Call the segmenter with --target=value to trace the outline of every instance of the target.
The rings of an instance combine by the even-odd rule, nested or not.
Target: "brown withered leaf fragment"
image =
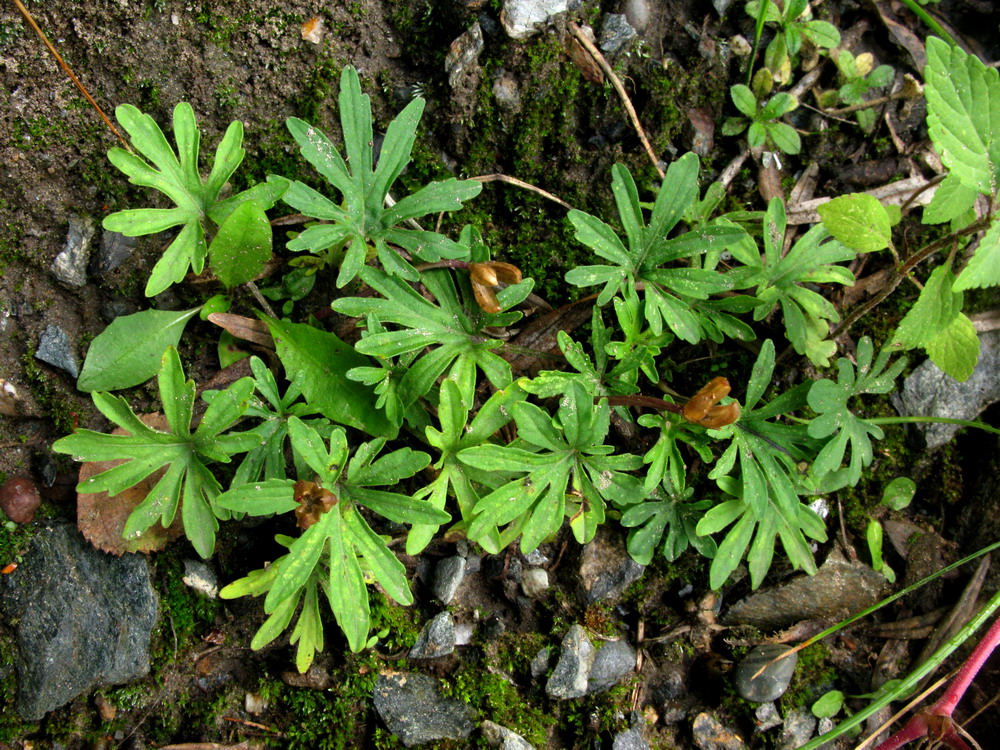
[[[564,50],[573,63],[580,69],[581,73],[586,80],[596,84],[603,84],[605,76],[601,68],[587,50],[572,36],[567,35],[564,41]],[[581,27],[585,29],[593,35],[589,27]]]
[[[213,313],[208,316],[208,320],[224,329],[237,338],[245,340],[271,350],[275,350],[275,344],[266,323],[262,321],[247,317],[228,313]]]
[[[294,511],[297,520],[297,524],[301,529],[306,529],[319,521],[321,516],[335,506],[339,500],[333,493],[313,482],[302,480],[298,480],[293,487],[294,499],[300,504]]]
[[[699,422],[707,416],[712,408],[730,392],[730,385],[725,377],[715,377],[704,386],[689,400],[683,406],[682,414],[689,422]]]
[[[82,534],[94,547],[120,557],[123,553],[148,552],[160,550],[182,534],[183,528],[180,511],[168,529],[157,523],[138,537],[126,540],[121,536],[129,515],[140,504],[166,471],[164,466],[136,485],[110,497],[106,492],[77,494],[77,525]],[[80,467],[79,482],[84,483],[91,478],[125,462],[124,460],[85,462]],[[140,415],[140,419],[149,427],[156,430],[166,431],[170,428],[161,413]],[[112,434],[125,435],[130,434],[121,428],[116,428]]]

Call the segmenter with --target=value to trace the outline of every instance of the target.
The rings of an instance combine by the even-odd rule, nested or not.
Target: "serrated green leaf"
[[[119,316],[100,334],[91,342],[77,386],[83,392],[116,390],[135,386],[155,376],[159,368],[162,355],[168,346],[177,345],[187,323],[199,308],[189,310],[175,311],[147,310],[127,316]]]
[[[992,286],[1000,286],[1000,221],[994,220],[987,229],[967,266],[960,273],[953,287],[956,291],[960,291],[973,288],[984,288]]]
[[[957,45],[953,46],[931,36],[927,41],[927,65],[924,72],[926,80],[925,93],[928,109],[927,123],[930,136],[944,163],[962,183],[989,197],[996,194],[1000,159],[1000,80],[997,69],[988,68],[974,55],[968,55]]]
[[[938,186],[930,203],[923,208],[922,220],[923,224],[938,224],[952,221],[973,208],[978,194],[976,189],[963,183],[956,174],[950,172]]]
[[[967,380],[972,374],[979,358],[980,344],[976,329],[968,317],[961,313],[944,328],[937,333],[925,346],[928,356],[942,371],[961,383]]]
[[[888,214],[878,199],[865,193],[854,193],[838,197],[818,207],[817,211],[830,234],[845,245],[860,252],[872,252],[888,248],[891,243],[891,226]]]

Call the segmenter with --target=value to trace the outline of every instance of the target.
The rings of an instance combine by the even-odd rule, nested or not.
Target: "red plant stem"
[[[997,618],[987,632],[961,667],[959,673],[949,685],[941,697],[928,711],[933,715],[951,717],[957,705],[982,666],[1000,642],[1000,618]]]

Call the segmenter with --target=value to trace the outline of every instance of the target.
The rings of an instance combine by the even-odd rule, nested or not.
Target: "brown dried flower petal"
[[[741,412],[741,408],[738,402],[734,401],[728,404],[716,406],[712,407],[704,418],[700,419],[698,423],[709,429],[719,429],[730,424],[732,424],[739,420]]]
[[[294,510],[298,526],[303,529],[308,528],[319,521],[321,516],[335,506],[338,502],[338,498],[331,492],[313,482],[299,479],[294,486],[294,498],[300,505]]]
[[[730,387],[727,379],[723,377],[716,377],[697,392],[683,407],[682,413],[686,420],[699,423],[709,414],[711,409],[729,393]]]
[[[502,283],[507,285],[521,283],[522,275],[520,269],[512,264],[492,261],[484,263],[469,263],[469,269],[471,286],[477,303],[485,312],[494,313],[500,312],[502,308],[496,296],[494,288]]]

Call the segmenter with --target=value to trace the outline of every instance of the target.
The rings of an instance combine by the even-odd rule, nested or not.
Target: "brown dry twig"
[[[575,22],[569,22],[568,27],[570,31],[579,41],[584,48],[589,52],[611,81],[619,95],[637,133],[653,165],[662,180],[666,174],[659,165],[659,161],[646,135],[628,95],[621,81],[598,48]]]

